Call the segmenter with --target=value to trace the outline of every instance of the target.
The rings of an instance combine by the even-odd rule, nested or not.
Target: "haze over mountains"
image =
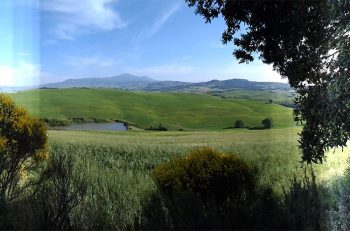
[[[289,84],[272,82],[257,82],[244,79],[214,80],[197,83],[174,81],[160,81],[144,76],[136,76],[129,74],[122,74],[117,76],[102,78],[91,78],[69,79],[62,82],[45,84],[40,86],[42,88],[71,88],[75,87],[98,88],[116,88],[135,91],[174,91],[197,92],[222,91],[238,89],[261,90],[291,90]]]

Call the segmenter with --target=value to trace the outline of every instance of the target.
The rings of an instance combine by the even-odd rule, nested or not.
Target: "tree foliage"
[[[350,52],[350,2],[346,0],[297,0],[293,1],[277,0],[268,1],[224,0],[186,0],[189,6],[196,7],[195,13],[203,16],[206,22],[210,22],[221,14],[228,26],[222,35],[222,43],[234,42],[235,48],[233,54],[240,62],[250,62],[257,56],[265,63],[273,65],[274,69],[280,73],[282,77],[288,78],[290,84],[299,95],[296,99],[295,120],[304,124],[303,130],[300,135],[300,147],[303,153],[302,159],[308,163],[313,162],[322,162],[325,152],[329,148],[340,146],[345,146],[347,141],[350,137],[350,121],[346,115],[350,113],[350,84],[349,80]]]
[[[40,169],[42,163],[47,159],[48,155],[46,148],[47,138],[45,125],[40,121],[30,117],[26,110],[16,106],[11,98],[1,93],[0,98],[0,197],[4,204],[8,204],[20,199],[20,197],[24,191],[26,189],[33,184],[34,180],[38,178],[37,170]]]
[[[245,122],[242,120],[236,120],[234,123],[234,128],[245,128]]]
[[[268,129],[272,128],[273,126],[273,122],[272,118],[266,118],[263,120],[262,121],[263,128]]]

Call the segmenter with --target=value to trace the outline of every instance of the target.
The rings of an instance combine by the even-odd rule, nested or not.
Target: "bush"
[[[157,167],[153,170],[153,178],[162,192],[165,192],[170,195],[178,192],[191,191],[198,194],[203,198],[213,195],[219,200],[223,199],[224,194],[232,193],[239,194],[244,190],[248,190],[252,189],[255,183],[255,177],[253,169],[245,162],[235,155],[219,153],[210,148],[205,147],[194,150],[188,155],[184,157],[180,157]]]
[[[46,149],[47,137],[46,131],[44,123],[34,118],[31,118],[27,111],[20,107],[16,106],[13,100],[4,94],[0,94],[0,182],[0,230],[12,228],[13,224],[12,218],[15,213],[13,209],[14,204],[18,203],[23,200],[30,191],[32,186],[38,183],[37,177],[39,173],[45,165],[48,154]]]
[[[219,153],[210,148],[200,148],[192,151],[189,155],[172,160],[157,167],[152,172],[152,176],[161,194],[168,211],[170,218],[170,228],[183,229],[199,229],[203,228],[226,229],[234,229],[251,228],[259,225],[253,222],[257,215],[253,213],[253,209],[260,197],[257,194],[257,170],[241,159],[237,155],[231,154]]]
[[[269,129],[273,127],[273,122],[272,118],[264,118],[266,119],[262,120],[262,124],[264,129]]]
[[[71,124],[71,121],[67,120],[52,119],[46,118],[42,118],[44,119],[41,119],[45,124],[51,127],[59,127],[66,126]]]
[[[168,129],[161,124],[160,123],[158,127],[154,127],[150,126],[150,127],[145,129],[145,130],[156,131],[167,131]]]
[[[314,172],[311,168],[310,177],[307,173],[306,168],[302,180],[297,180],[295,176],[290,186],[288,194],[284,189],[284,202],[284,206],[286,213],[286,218],[287,218],[285,226],[288,230],[327,230],[326,221],[326,211],[328,207],[328,199],[325,197],[328,197],[327,192],[325,188],[316,184],[316,177]]]
[[[245,128],[245,124],[243,120],[236,120],[234,124],[234,128]]]
[[[73,156],[63,155],[51,155],[48,167],[42,177],[42,183],[38,189],[37,198],[42,206],[43,218],[42,226],[43,225],[45,229],[71,229],[73,225],[71,221],[72,217],[72,211],[77,207],[81,205],[85,198],[87,190],[87,183],[85,180],[84,176],[75,173],[75,171],[79,171],[75,165],[75,161]]]
[[[350,167],[348,166],[347,168],[343,175],[333,179],[329,186],[330,190],[330,194],[332,195],[333,201],[333,205],[329,208],[328,215],[328,230],[350,230],[350,199],[349,201],[350,195]],[[348,159],[348,165],[350,164],[350,159]]]
[[[30,117],[27,111],[22,108],[16,106],[11,98],[3,94],[0,94],[0,179],[0,203],[10,204],[22,199],[21,196],[24,191],[36,182],[37,174],[42,168],[48,157],[48,153],[46,149],[47,137],[45,126],[41,121]]]

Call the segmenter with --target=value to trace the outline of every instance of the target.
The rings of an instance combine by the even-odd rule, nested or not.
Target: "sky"
[[[108,77],[126,73],[141,76],[146,76],[159,80],[173,80],[193,82],[239,78],[257,81],[288,82],[279,76],[271,67],[258,60],[248,64],[239,64],[232,54],[234,48],[232,44],[225,45],[221,44],[221,35],[225,28],[225,24],[222,18],[215,19],[211,24],[206,24],[202,16],[194,14],[194,8],[189,8],[184,0],[28,0],[1,0],[0,7],[0,86],[36,86],[40,84],[52,82],[59,82],[69,78]]]

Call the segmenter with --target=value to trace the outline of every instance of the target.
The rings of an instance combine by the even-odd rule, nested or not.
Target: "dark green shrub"
[[[252,227],[251,221],[254,216],[252,212],[256,200],[259,200],[256,194],[257,170],[241,159],[236,155],[231,154],[219,153],[210,148],[200,148],[192,151],[189,155],[172,160],[157,167],[152,171],[152,176],[157,186],[165,201],[170,216],[172,228],[188,229],[209,228],[229,229],[236,228],[247,228]]]
[[[199,195],[204,198],[214,194],[218,201],[221,200],[229,194],[239,195],[245,190],[250,190],[254,188],[255,180],[254,169],[236,155],[231,154],[219,153],[210,148],[203,147],[192,151],[189,155],[175,159],[169,162],[162,164],[154,169],[152,173],[153,178],[161,191],[170,195],[179,192],[191,191]]]
[[[158,127],[154,127],[150,126],[150,127],[145,129],[145,130],[156,131],[167,131],[168,129],[161,124],[160,123]]]
[[[45,122],[46,125],[51,127],[55,127],[66,126],[71,124],[71,121],[67,120],[53,119],[45,118],[40,119],[44,122]]]
[[[234,124],[234,128],[245,128],[245,124],[243,120],[236,120]]]
[[[331,184],[329,185],[330,193],[332,196],[333,202],[329,209],[328,214],[329,219],[328,224],[328,230],[350,230],[350,199],[349,201],[350,195],[350,167],[348,167],[342,176],[333,178]],[[348,159],[348,166],[350,163],[350,159]]]
[[[262,120],[262,124],[264,129],[269,129],[273,127],[273,122],[272,118],[264,118],[266,119]]]
[[[11,212],[5,200],[0,197],[0,230],[8,230],[13,229],[13,226],[11,218]]]
[[[73,156],[65,155],[51,155],[48,166],[42,177],[42,183],[39,187],[36,197],[36,200],[40,202],[43,215],[42,222],[42,226],[46,229],[70,229],[74,227],[71,221],[72,212],[75,207],[80,206],[86,196],[87,188],[87,183],[84,177],[75,173],[77,166],[74,165],[74,160]]]
[[[285,226],[292,230],[326,230],[326,211],[328,206],[326,196],[327,198],[327,193],[325,188],[316,184],[316,177],[313,170],[310,171],[310,176],[308,175],[306,169],[302,180],[297,180],[295,176],[287,193],[284,189],[284,207],[286,211],[286,218],[287,218]]]
[[[94,122],[94,119],[82,117],[74,117],[76,118],[71,118],[72,122],[75,124],[91,123]]]

